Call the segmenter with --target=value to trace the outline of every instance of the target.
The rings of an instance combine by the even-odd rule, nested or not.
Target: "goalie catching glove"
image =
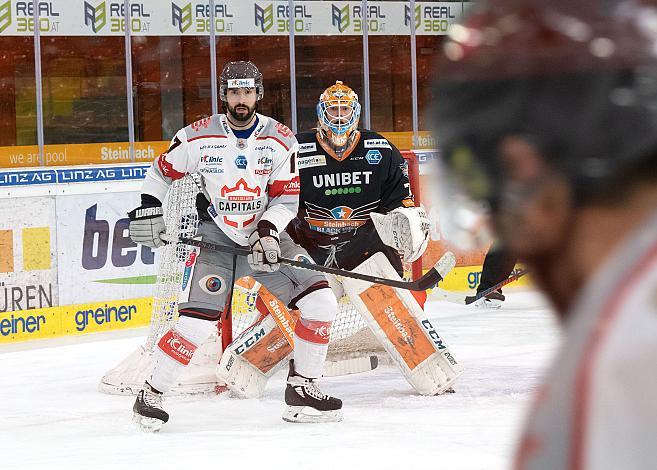
[[[129,231],[130,238],[134,243],[145,245],[152,248],[158,248],[166,243],[160,238],[166,228],[163,216],[163,211],[162,204],[156,197],[146,194],[141,194],[141,206],[132,210],[128,214],[130,220]]]
[[[417,260],[424,252],[427,246],[430,232],[430,222],[424,210],[419,207],[401,207],[393,210],[386,214],[370,213],[371,218],[378,233],[383,243],[396,249],[402,255],[404,262],[411,262]]]
[[[250,236],[248,241],[252,251],[252,253],[248,255],[247,260],[252,269],[259,271],[265,271],[270,272],[277,271],[280,267],[279,258],[281,253],[280,248],[278,232],[274,224],[266,220],[260,220],[255,231]]]

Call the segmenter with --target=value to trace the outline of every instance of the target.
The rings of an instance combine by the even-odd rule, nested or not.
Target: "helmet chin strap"
[[[360,131],[356,130],[350,135],[343,151],[339,151],[332,147],[329,139],[321,127],[317,127],[317,139],[321,146],[330,156],[338,161],[342,161],[349,157],[357,145],[360,138]]]

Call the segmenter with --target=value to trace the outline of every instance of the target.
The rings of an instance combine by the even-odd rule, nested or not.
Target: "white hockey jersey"
[[[543,387],[537,395],[532,414],[516,457],[515,468],[519,470],[655,470],[657,464],[657,212],[632,234],[589,282],[573,312],[569,315],[563,346]]]
[[[172,182],[188,174],[199,173],[211,204],[208,211],[223,232],[239,245],[246,245],[249,235],[254,231],[259,220],[264,219],[273,223],[281,233],[297,212],[300,186],[296,161],[298,144],[293,132],[284,125],[268,117],[258,114],[258,125],[248,139],[238,139],[230,127],[224,114],[217,114],[194,123],[178,131],[172,140],[169,149],[155,160],[147,173],[141,193],[149,194],[163,201]]]

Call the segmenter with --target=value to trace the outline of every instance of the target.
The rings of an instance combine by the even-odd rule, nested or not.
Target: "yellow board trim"
[[[92,333],[134,328],[149,325],[152,307],[152,298],[145,298],[74,305],[0,313],[0,344],[66,336],[77,336]]]
[[[446,290],[462,292],[466,291],[475,290],[479,283],[482,267],[483,266],[456,266],[439,285],[439,287]],[[532,284],[528,276],[524,276],[519,279],[505,286],[505,289],[513,287],[528,286]],[[515,269],[521,269],[517,265]]]

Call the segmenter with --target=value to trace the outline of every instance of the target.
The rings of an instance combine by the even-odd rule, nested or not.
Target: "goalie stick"
[[[443,300],[464,305],[469,305],[493,292],[498,290],[512,282],[517,280],[527,274],[529,270],[525,268],[518,271],[502,281],[491,287],[473,296],[469,296],[465,294],[447,291],[436,286],[433,290],[434,295]]]
[[[322,272],[339,276],[352,278],[373,283],[415,291],[425,291],[435,286],[443,279],[434,265],[428,272],[418,279],[413,281],[401,281],[362,274],[336,268],[284,258],[279,258],[280,263],[303,269],[307,269]],[[240,256],[248,256],[251,252],[249,249],[216,244],[209,242],[182,237],[176,239],[165,234],[160,234],[162,240],[173,243],[181,243],[215,251],[228,253]]]

